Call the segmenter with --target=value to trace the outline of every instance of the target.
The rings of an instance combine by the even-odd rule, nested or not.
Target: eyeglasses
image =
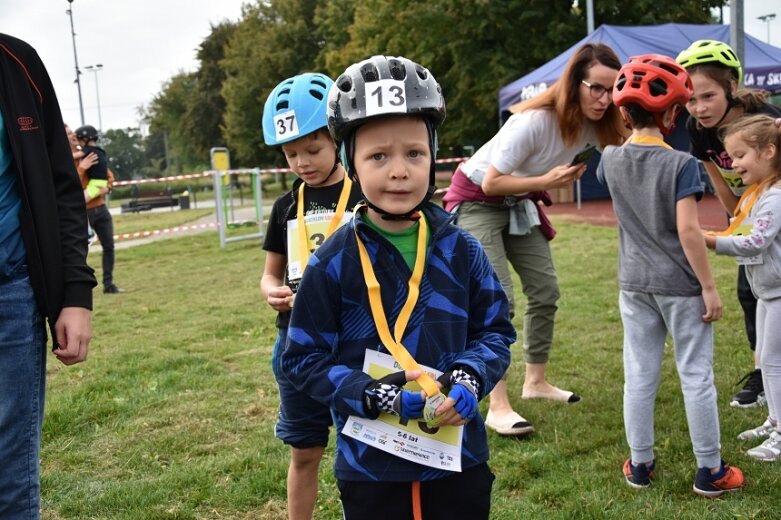
[[[588,87],[591,97],[595,99],[600,99],[607,92],[608,100],[612,100],[612,88],[607,88],[599,84],[594,83],[594,84],[588,82],[582,79],[582,84]]]

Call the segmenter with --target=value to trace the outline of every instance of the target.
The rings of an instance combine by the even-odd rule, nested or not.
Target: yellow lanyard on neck
[[[298,192],[297,208],[296,215],[302,272],[308,263],[309,255],[309,241],[305,219],[305,209],[304,191],[307,183],[302,182]],[[326,240],[339,226],[343,218],[348,202],[352,185],[352,181],[345,175],[341,192],[334,215],[325,236]]]
[[[673,148],[662,139],[656,136],[644,135],[631,135],[627,141],[627,143],[645,145],[653,145],[663,147],[669,149]]]
[[[747,188],[739,200],[734,212],[734,216],[731,220],[729,227],[723,231],[716,234],[720,236],[730,236],[741,224],[749,213],[753,206],[759,198],[760,185],[754,184]]]
[[[367,251],[356,230],[356,237],[362,269],[368,292],[371,312],[377,331],[383,344],[404,370],[421,370],[421,376],[417,378],[417,382],[429,397],[437,395],[440,391],[436,381],[427,373],[421,369],[419,365],[400,341],[408,323],[419,296],[419,288],[425,263],[427,230],[426,218],[421,214],[419,221],[416,258],[413,271],[408,284],[408,294],[407,299],[395,323],[393,336],[390,332],[382,303],[380,285],[376,277]]]

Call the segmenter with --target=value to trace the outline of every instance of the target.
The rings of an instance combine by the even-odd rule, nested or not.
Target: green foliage
[[[143,139],[138,129],[134,128],[107,130],[102,138],[101,142],[109,159],[109,165],[117,180],[128,180],[139,176],[144,166],[144,146]]]
[[[264,146],[261,123],[264,102],[271,91],[279,82],[291,76],[309,71],[320,47],[313,22],[316,0],[271,0],[246,7],[244,18],[239,24],[226,49],[223,64],[227,77],[222,87],[222,95],[226,103],[224,136],[239,164],[252,165],[269,165],[278,164],[280,159],[279,153]]]
[[[583,0],[574,8],[571,0],[517,0],[502,2],[483,0],[429,0],[425,2],[400,0],[255,0],[244,5],[241,21],[216,25],[198,50],[199,70],[189,73],[181,72],[170,79],[148,108],[151,134],[148,141],[150,162],[166,158],[162,136],[167,136],[171,171],[193,170],[206,163],[210,146],[225,145],[231,150],[234,166],[281,165],[280,155],[264,147],[260,121],[265,100],[275,84],[298,73],[317,70],[336,78],[348,65],[374,54],[404,55],[428,67],[443,86],[449,114],[440,136],[441,150],[459,156],[463,145],[480,146],[498,130],[498,88],[547,62],[586,35],[586,14]],[[595,24],[637,25],[673,22],[712,23],[711,9],[727,3],[723,0],[606,0],[595,2]]]

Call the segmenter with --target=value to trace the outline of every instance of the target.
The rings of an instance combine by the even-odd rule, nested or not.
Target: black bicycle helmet
[[[93,126],[89,125],[84,125],[76,129],[74,133],[80,139],[85,139],[89,141],[98,140],[98,133],[97,129]]]

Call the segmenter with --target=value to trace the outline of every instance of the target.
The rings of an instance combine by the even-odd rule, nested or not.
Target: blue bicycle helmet
[[[329,89],[334,82],[328,77],[319,73],[306,73],[284,80],[275,87],[265,102],[262,123],[265,145],[276,146],[292,141],[321,129],[327,127],[326,107]]]

